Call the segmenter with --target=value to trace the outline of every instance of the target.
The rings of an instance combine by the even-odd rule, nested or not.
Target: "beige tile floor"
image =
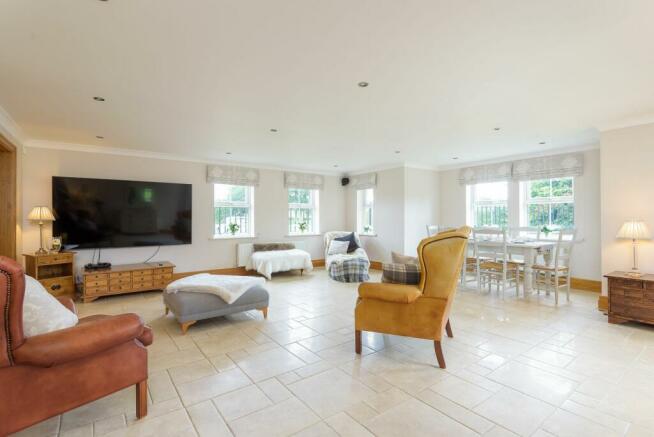
[[[138,312],[155,330],[155,342],[150,348],[149,415],[141,421],[134,420],[134,389],[125,390],[23,431],[22,436],[299,436],[541,436],[654,436],[654,329],[640,325],[611,326],[596,308],[597,294],[574,291],[571,303],[554,306],[552,297],[539,296],[517,299],[508,292],[505,300],[473,290],[459,290],[451,319],[455,338],[443,340],[448,370],[437,369],[431,341],[365,333],[363,357],[355,356],[353,341],[353,308],[356,297],[356,284],[341,284],[330,280],[322,269],[302,277],[291,274],[279,275],[267,283],[271,296],[269,320],[262,320],[260,311],[195,324],[184,337],[171,315],[165,318],[159,292],[108,298],[77,306],[80,314]]]

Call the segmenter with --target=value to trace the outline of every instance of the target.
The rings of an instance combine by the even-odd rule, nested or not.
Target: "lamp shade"
[[[30,212],[27,218],[34,221],[55,221],[55,218],[51,210],[46,206],[35,206]]]
[[[649,229],[643,221],[631,220],[625,222],[621,227],[616,237],[620,239],[641,240],[647,240],[651,239],[651,235]]]

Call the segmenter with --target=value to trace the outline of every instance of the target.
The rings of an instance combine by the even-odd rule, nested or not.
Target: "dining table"
[[[536,262],[538,255],[542,254],[548,258],[557,242],[553,240],[541,240],[519,239],[515,239],[506,242],[507,252],[511,255],[521,255],[524,260],[524,291],[525,295],[533,291],[533,284],[532,267]],[[496,240],[480,240],[477,244],[485,248],[502,247],[503,242]],[[466,258],[464,260],[463,272],[466,272],[467,265]],[[468,242],[469,247],[474,244],[474,241],[471,237]]]

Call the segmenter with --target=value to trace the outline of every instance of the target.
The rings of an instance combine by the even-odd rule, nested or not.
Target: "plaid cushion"
[[[340,282],[363,282],[369,280],[369,275],[368,273],[370,264],[367,258],[352,258],[339,263],[332,263],[329,267],[329,276],[333,279]]]
[[[383,263],[382,283],[409,284],[413,285],[419,283],[421,274],[420,265],[416,264]]]

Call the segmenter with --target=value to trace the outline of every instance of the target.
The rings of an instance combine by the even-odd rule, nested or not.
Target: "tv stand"
[[[84,303],[91,302],[98,298],[103,296],[123,294],[153,290],[163,290],[172,280],[174,264],[166,261],[119,265],[114,265],[101,270],[84,270],[83,275],[83,285],[82,298]]]

